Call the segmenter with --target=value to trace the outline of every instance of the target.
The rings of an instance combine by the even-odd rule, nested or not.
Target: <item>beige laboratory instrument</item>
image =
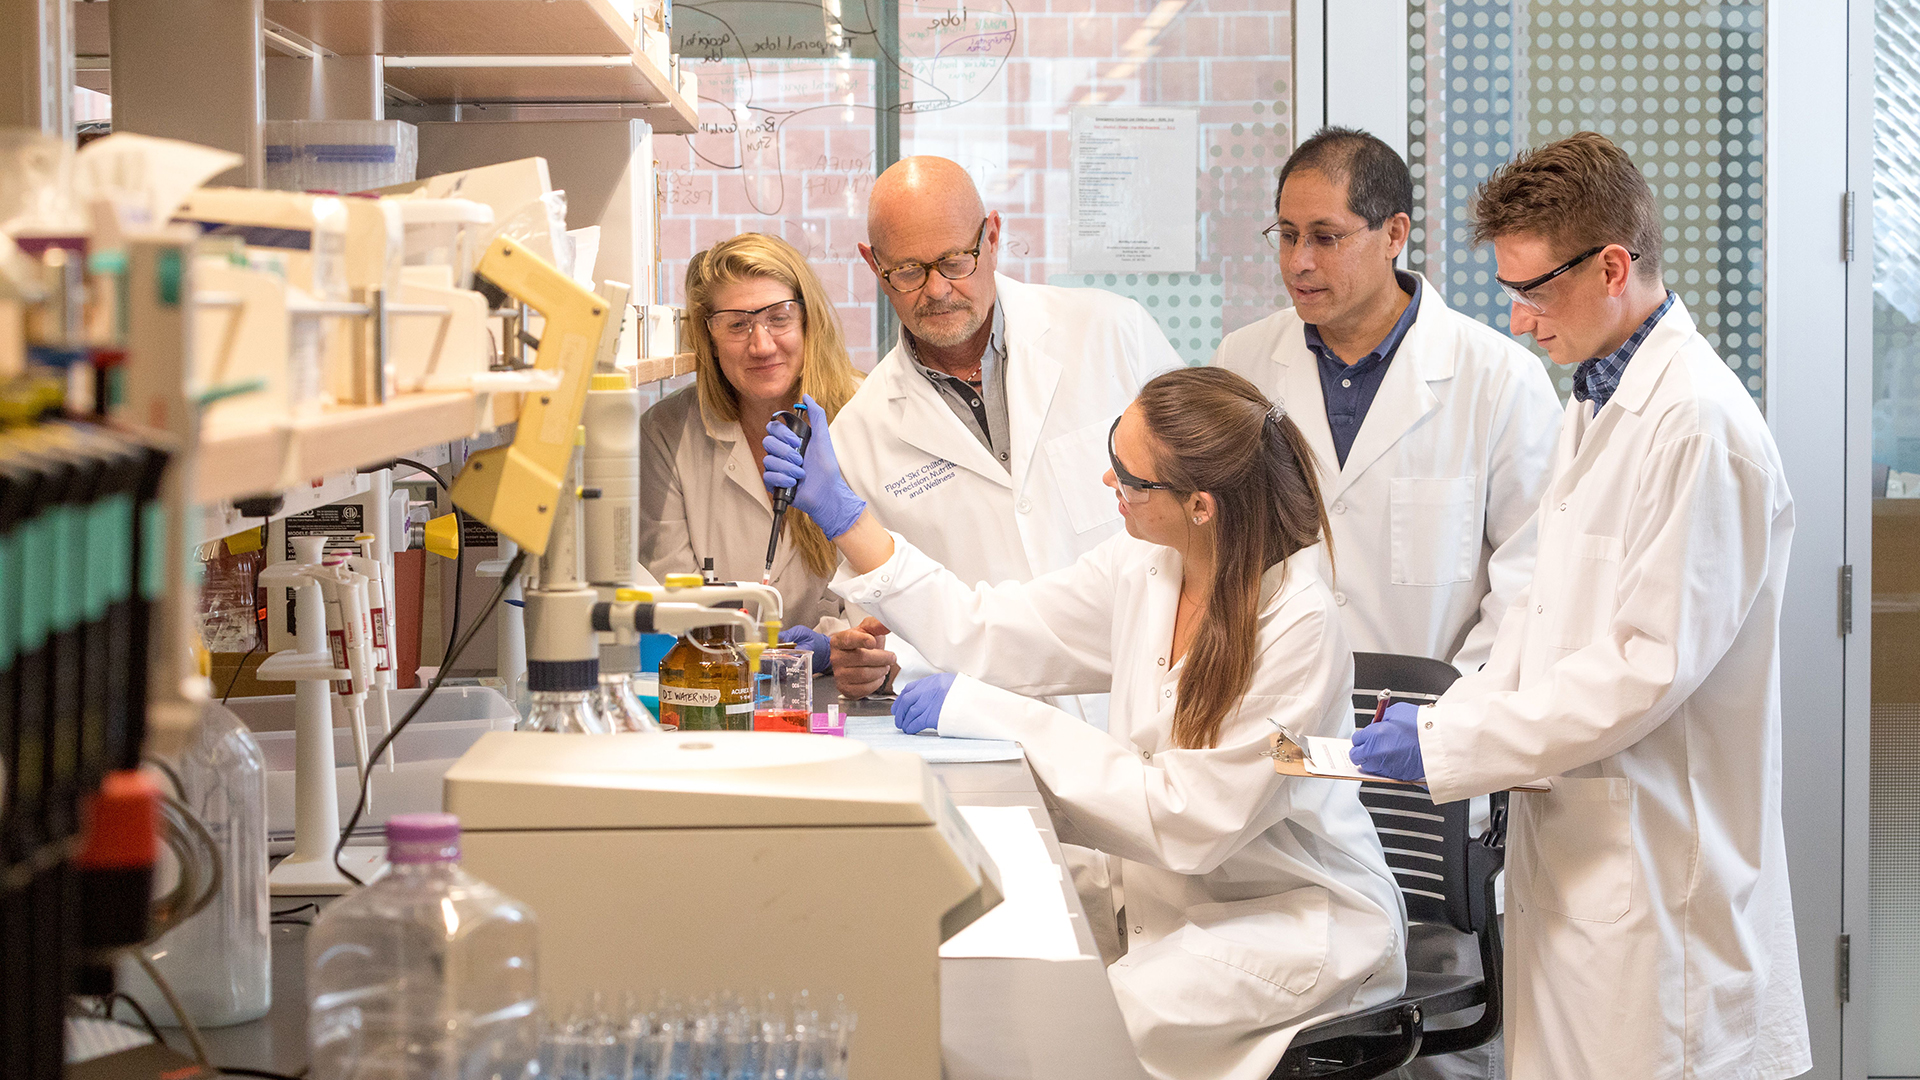
[[[913,753],[874,750],[857,741],[800,734],[742,732],[680,732],[556,737],[534,732],[498,732],[485,735],[446,775],[445,808],[461,818],[465,867],[535,910],[541,925],[541,990],[549,1002],[583,1001],[596,991],[615,1001],[631,990],[644,1002],[661,990],[688,996],[725,991],[842,994],[858,1018],[850,1060],[852,1080],[940,1080],[939,946],[1002,900],[998,871],[926,763]]]

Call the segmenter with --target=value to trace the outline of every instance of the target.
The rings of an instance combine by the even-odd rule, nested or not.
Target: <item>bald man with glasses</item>
[[[832,425],[833,438],[846,479],[886,525],[970,582],[1024,581],[1070,564],[1122,528],[1116,503],[1103,484],[1107,427],[1152,375],[1182,363],[1153,320],[1138,303],[1104,291],[1024,284],[996,272],[1002,229],[999,214],[987,212],[969,175],[952,160],[913,156],[893,165],[876,182],[869,205],[869,241],[859,249],[902,325],[901,336]],[[858,698],[933,672],[903,643],[889,642],[876,622],[834,635],[831,656],[840,693]],[[1104,727],[1104,696],[1055,702]]]

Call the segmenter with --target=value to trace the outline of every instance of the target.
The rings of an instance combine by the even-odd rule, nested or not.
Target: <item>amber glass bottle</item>
[[[751,680],[743,651],[732,642],[729,627],[708,627],[694,630],[683,636],[662,660],[659,670],[660,723],[664,729],[685,731],[752,730],[753,708]]]

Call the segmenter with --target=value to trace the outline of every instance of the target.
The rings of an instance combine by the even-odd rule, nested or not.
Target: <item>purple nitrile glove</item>
[[[899,692],[892,709],[898,729],[913,736],[931,728],[938,735],[938,722],[945,699],[957,677],[951,673],[941,673],[914,681]]]
[[[766,452],[762,479],[769,491],[789,487],[794,488],[793,504],[809,515],[829,539],[835,539],[853,526],[867,505],[852,492],[841,474],[831,442],[828,419],[823,409],[808,395],[802,398],[811,432],[803,458],[799,436],[778,419],[769,422],[763,446]]]
[[[1351,759],[1357,767],[1373,775],[1408,781],[1424,780],[1425,773],[1417,727],[1419,707],[1410,702],[1390,704],[1381,719],[1355,732],[1352,738]]]
[[[806,650],[812,654],[812,670],[815,675],[831,672],[831,641],[829,636],[808,627],[796,625],[784,628],[779,635],[780,642]]]

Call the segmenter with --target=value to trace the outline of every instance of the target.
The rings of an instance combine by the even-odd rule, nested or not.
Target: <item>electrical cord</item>
[[[454,663],[485,624],[489,613],[500,603],[511,584],[520,574],[528,553],[522,550],[513,557],[486,607],[453,645],[438,671],[423,693],[383,737],[368,756],[368,761],[378,761],[401,731],[405,729],[447,678]],[[362,777],[352,815],[341,832],[333,853],[334,866],[355,885],[366,884],[340,863],[341,853],[358,824],[366,806],[369,782],[374,770],[369,769]]]
[[[166,1040],[151,1016],[137,1000],[121,991],[115,991],[104,997],[106,1011],[105,1018],[112,1021],[115,1003],[123,1001],[131,1007],[139,1018],[144,1028],[157,1045],[167,1047]]]
[[[214,1070],[201,1034],[168,982],[147,956],[143,947],[136,946],[126,950],[143,969],[159,990],[188,1039],[194,1058],[202,1069]]]
[[[398,466],[404,466],[425,475],[436,483],[444,490],[450,491],[449,485],[433,468],[413,459],[407,458],[395,458],[384,464],[358,469],[359,474],[367,474],[381,471]]]
[[[458,539],[454,561],[454,580],[451,618],[448,631],[446,648],[443,652],[441,671],[450,669],[452,661],[451,655],[455,637],[461,622],[464,573],[464,556],[466,551],[465,534],[465,513],[454,506]]]
[[[243,654],[227,687],[220,700],[221,705],[226,705],[236,685],[244,670],[245,663],[259,648],[257,637],[255,643]]]
[[[300,1074],[287,1074],[254,1068],[231,1066],[215,1066],[215,1070],[222,1074],[233,1076],[261,1078],[261,1080],[304,1080],[306,1073],[305,1069]]]

